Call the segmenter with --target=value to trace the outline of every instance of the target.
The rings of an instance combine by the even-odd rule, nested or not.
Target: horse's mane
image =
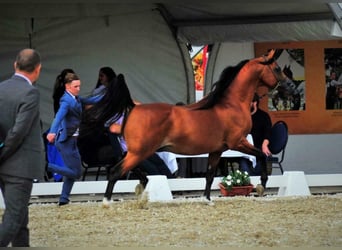
[[[220,101],[225,91],[230,85],[238,73],[241,69],[249,60],[243,60],[235,66],[229,66],[224,69],[221,73],[219,79],[216,83],[213,84],[211,92],[206,96],[206,102],[201,106],[197,109],[208,109],[212,107]]]

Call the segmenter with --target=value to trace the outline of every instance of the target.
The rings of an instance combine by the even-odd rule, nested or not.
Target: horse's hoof
[[[137,184],[135,188],[135,195],[138,196],[142,194],[144,190],[144,186],[141,184]]]
[[[105,197],[104,196],[102,203],[102,207],[105,208],[109,208],[110,206],[110,201]]]
[[[262,197],[264,193],[265,189],[264,188],[261,184],[257,184],[256,187],[256,191],[259,197]]]
[[[215,203],[214,202],[210,200],[211,201],[207,201],[207,205],[211,206],[215,206]]]
[[[214,206],[215,205],[213,201],[207,198],[204,198],[204,200],[206,203],[206,204],[210,206]]]

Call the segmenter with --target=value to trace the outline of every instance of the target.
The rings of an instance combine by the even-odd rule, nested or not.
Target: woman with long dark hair
[[[106,87],[108,87],[109,83],[113,81],[113,80],[116,76],[116,74],[112,68],[107,66],[105,67],[100,68],[98,78],[98,80],[94,89],[92,92],[92,95],[104,94]]]

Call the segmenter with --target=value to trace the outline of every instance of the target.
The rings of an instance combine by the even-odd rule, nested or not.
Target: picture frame
[[[336,51],[342,54],[342,40],[330,40],[326,41],[312,41],[290,42],[267,42],[254,44],[255,56],[260,56],[267,53],[268,49],[276,49],[280,51],[287,51],[298,55],[291,58],[287,65],[278,65],[284,70],[285,66],[293,70],[293,65],[302,59],[303,75],[297,74],[295,80],[305,81],[303,92],[301,99],[301,108],[297,109],[289,108],[272,108],[272,90],[261,87],[256,90],[258,94],[263,97],[260,102],[260,108],[269,113],[273,123],[280,120],[284,120],[288,124],[289,130],[289,134],[319,134],[342,133],[342,109],[337,108],[333,109],[327,109],[326,104],[326,85],[329,69],[328,62],[327,58],[335,56],[335,61],[339,64],[342,62],[342,56],[339,54],[336,60]],[[279,64],[283,64],[283,60],[277,60]],[[341,62],[339,59],[341,56]],[[269,98],[264,98],[266,96]]]

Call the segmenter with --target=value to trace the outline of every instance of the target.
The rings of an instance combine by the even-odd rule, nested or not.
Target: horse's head
[[[283,88],[290,93],[293,94],[295,91],[296,86],[295,83],[286,76],[278,64],[275,59],[275,55],[276,51],[275,50],[271,50],[267,55],[262,56],[262,58],[260,58],[260,64],[264,65],[265,66],[263,70],[261,79],[267,87],[274,89],[275,89],[281,86]]]

